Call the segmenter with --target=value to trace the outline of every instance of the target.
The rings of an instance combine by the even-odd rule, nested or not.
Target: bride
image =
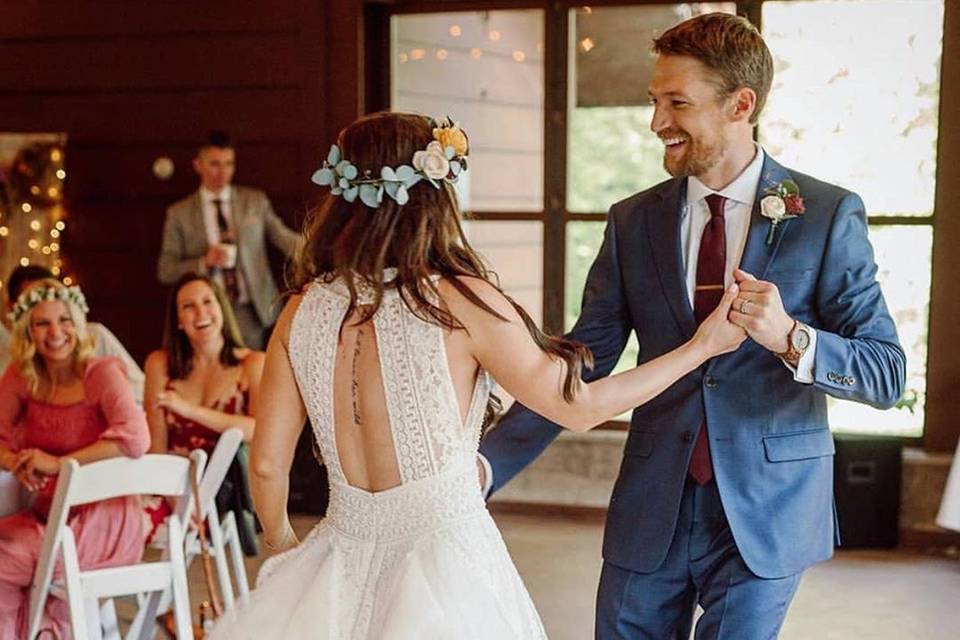
[[[467,136],[449,119],[440,123],[416,114],[380,113],[364,117],[344,129],[314,181],[332,189],[306,225],[305,244],[297,266],[302,287],[282,312],[267,351],[251,461],[253,494],[267,547],[281,552],[265,562],[249,600],[223,618],[212,634],[214,638],[353,639],[524,639],[545,637],[542,624],[483,500],[476,463],[478,441],[490,404],[490,377],[525,405],[568,428],[581,432],[647,401],[711,357],[737,348],[746,336],[726,319],[737,290],[733,287],[688,344],[630,371],[586,384],[579,377],[593,358],[584,346],[543,334],[518,305],[505,295],[465,238],[452,182],[466,168]],[[327,516],[298,544],[286,512],[288,475],[298,434],[308,415],[330,475],[330,504]]]

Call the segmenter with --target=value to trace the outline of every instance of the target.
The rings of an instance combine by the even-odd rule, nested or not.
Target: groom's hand
[[[735,269],[733,275],[740,288],[739,295],[733,304],[729,316],[730,321],[744,329],[754,341],[775,354],[785,353],[788,349],[788,335],[794,324],[793,319],[786,313],[777,287],[772,283],[758,280],[752,275],[739,269]]]

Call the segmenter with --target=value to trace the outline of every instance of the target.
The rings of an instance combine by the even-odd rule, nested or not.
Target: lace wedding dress
[[[480,492],[476,467],[476,451],[490,386],[486,373],[479,373],[466,420],[462,420],[447,360],[442,328],[415,317],[395,290],[388,290],[373,320],[387,410],[401,484],[375,494],[349,485],[341,467],[333,422],[333,371],[341,323],[347,310],[349,294],[342,281],[310,285],[292,321],[289,343],[290,361],[330,477],[329,513],[297,547],[265,562],[249,600],[221,620],[212,636],[217,639],[260,639],[493,640],[546,638],[543,627]]]

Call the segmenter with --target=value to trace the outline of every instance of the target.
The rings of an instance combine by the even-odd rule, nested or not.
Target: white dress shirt
[[[215,193],[201,186],[199,190],[200,194],[203,216],[204,227],[209,245],[213,246],[221,243],[219,226],[216,205],[212,202],[218,198],[221,202],[221,209],[228,226],[233,233],[234,238],[236,242],[236,231],[232,214],[233,188],[228,185],[222,189],[219,193]],[[232,302],[243,304],[250,302],[242,271],[239,266],[239,257],[236,269],[238,299]],[[218,270],[213,272],[213,276],[220,286],[225,286],[221,275]]]

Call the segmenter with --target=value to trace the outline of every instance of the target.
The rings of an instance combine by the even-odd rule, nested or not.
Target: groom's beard
[[[665,153],[663,163],[665,169],[672,177],[685,177],[702,175],[718,164],[725,153],[725,146],[722,139],[718,138],[713,144],[692,138],[683,132],[668,134],[660,134],[660,138],[681,137],[686,141],[680,157],[671,158],[669,154]]]

